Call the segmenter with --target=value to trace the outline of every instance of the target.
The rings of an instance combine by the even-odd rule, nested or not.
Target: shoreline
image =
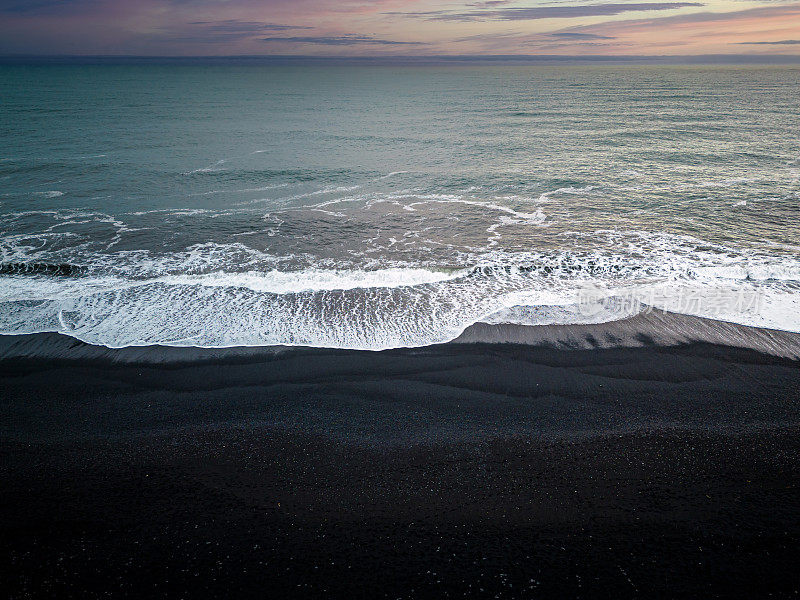
[[[480,344],[497,345],[508,344],[562,350],[581,350],[650,347],[673,347],[698,343],[753,350],[759,353],[800,361],[800,333],[745,325],[653,309],[623,319],[594,324],[561,324],[533,326],[509,323],[491,324],[477,321],[452,340],[441,344],[372,350],[318,347],[299,345],[209,347],[156,345],[145,345],[116,348],[92,344],[59,332],[16,334],[0,334],[0,360],[29,359],[97,360],[113,362],[150,364],[199,362],[234,359],[249,360],[290,352],[324,351],[377,353],[388,352],[411,352],[454,345]]]

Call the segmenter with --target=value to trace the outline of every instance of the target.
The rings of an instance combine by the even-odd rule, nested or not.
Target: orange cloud
[[[742,50],[741,45],[800,38],[800,4],[769,6],[722,13],[703,12],[660,18],[610,22],[586,26],[570,28],[566,31],[612,37],[625,47],[619,47],[619,53],[655,54],[664,52],[686,54],[732,53],[732,46],[739,46],[738,51]],[[767,52],[781,53],[779,47]],[[785,53],[787,44],[783,44]]]

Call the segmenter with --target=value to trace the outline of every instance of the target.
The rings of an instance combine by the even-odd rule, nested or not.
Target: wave
[[[720,246],[691,237],[641,232],[594,231],[562,234],[551,251],[516,251],[447,252],[445,260],[418,255],[412,260],[352,252],[337,258],[323,258],[303,252],[275,254],[239,243],[199,243],[174,252],[137,250],[98,253],[93,246],[33,243],[28,237],[8,239],[0,247],[0,333],[61,332],[93,344],[115,347],[157,344],[206,347],[295,345],[379,350],[442,343],[458,337],[465,329],[477,323],[535,326],[611,322],[640,314],[646,307],[754,326],[800,332],[800,261],[794,253],[762,254]],[[603,247],[583,250],[582,239],[589,236]],[[502,206],[503,216],[510,213],[531,219],[536,213],[521,213]],[[453,200],[439,196],[428,201]]]
[[[159,282],[178,285],[232,288],[244,288],[255,291],[281,295],[299,293],[341,290],[385,288],[398,288],[443,282],[463,276],[463,270],[444,270],[436,271],[418,268],[389,268],[376,270],[325,270],[313,269],[296,272],[286,272],[275,270],[264,273],[255,272],[235,273],[215,273],[200,275],[184,275],[159,278]]]
[[[680,269],[654,261],[638,263],[624,256],[577,256],[566,253],[513,264],[492,263],[463,268],[392,267],[381,269],[317,269],[167,274],[137,280],[117,274],[98,275],[77,269],[72,278],[57,265],[7,265],[0,300],[0,333],[61,332],[89,343],[111,347],[158,345],[213,347],[293,345],[376,350],[430,345],[454,340],[475,323],[529,325],[592,324],[626,319],[652,307],[672,312],[762,327],[800,332],[800,267],[792,263],[744,267],[685,265]]]

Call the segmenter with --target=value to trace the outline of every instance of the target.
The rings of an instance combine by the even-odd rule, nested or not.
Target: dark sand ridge
[[[459,340],[529,341],[535,345],[470,343],[377,352],[312,349],[97,348],[54,334],[2,338],[0,360],[0,474],[3,478],[0,547],[3,563],[0,585],[12,597],[243,597],[444,598],[792,597],[800,591],[800,363],[792,359],[800,336],[655,313],[609,325],[536,328],[474,325]]]
[[[473,342],[522,344],[565,349],[581,349],[649,346],[670,346],[700,342],[742,348],[749,348],[765,354],[796,359],[800,358],[800,334],[778,330],[745,326],[733,323],[686,315],[682,315],[654,309],[648,310],[633,317],[618,321],[588,325],[560,325],[529,327],[510,324],[496,324],[478,323],[470,327],[453,342],[458,343],[469,343]]]

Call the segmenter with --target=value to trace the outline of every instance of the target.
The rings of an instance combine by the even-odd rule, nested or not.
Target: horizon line
[[[232,55],[148,55],[126,54],[0,54],[0,63],[42,62],[97,61],[109,62],[118,61],[173,61],[177,62],[216,61],[318,62],[373,62],[377,63],[466,62],[557,62],[561,61],[612,62],[663,61],[696,63],[703,60],[730,64],[736,61],[743,61],[751,64],[759,62],[764,64],[779,63],[785,64],[800,63],[800,54],[727,54],[657,55],[602,55],[530,54],[466,54],[396,55],[356,55],[348,56],[326,55],[256,54]]]

